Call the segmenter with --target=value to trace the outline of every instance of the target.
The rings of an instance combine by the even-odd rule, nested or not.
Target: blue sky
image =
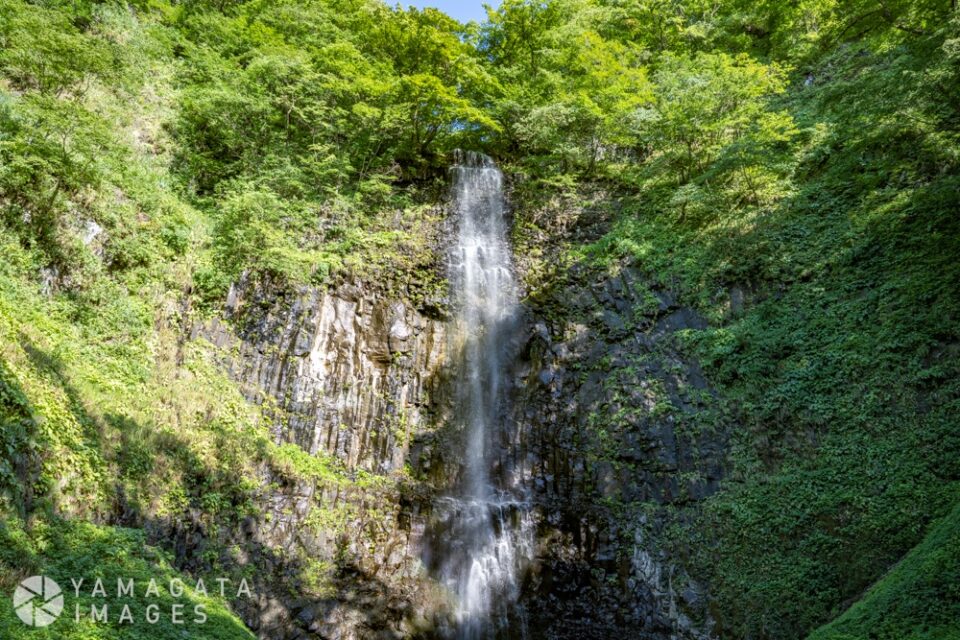
[[[438,8],[459,21],[464,22],[471,20],[481,21],[487,17],[482,5],[485,3],[495,7],[499,4],[499,0],[388,0],[388,5],[398,2],[405,7],[409,5],[421,8],[432,7]]]

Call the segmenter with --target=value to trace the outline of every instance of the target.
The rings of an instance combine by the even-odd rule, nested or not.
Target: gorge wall
[[[259,601],[240,613],[262,638],[444,638],[454,626],[455,604],[438,584],[436,558],[427,558],[425,537],[437,526],[437,501],[460,481],[469,456],[464,429],[453,422],[455,363],[449,347],[450,320],[442,305],[423,308],[365,282],[344,282],[330,289],[304,288],[280,293],[267,282],[242,281],[232,288],[222,317],[193,328],[193,337],[208,339],[220,349],[222,366],[240,383],[248,400],[266,407],[274,440],[344,469],[347,478],[288,483],[281,469],[264,469],[259,497],[263,518],[249,520],[230,541],[245,550],[241,564],[256,567],[266,588]],[[711,637],[706,587],[690,578],[684,566],[692,550],[672,541],[695,517],[698,501],[716,491],[722,476],[727,433],[717,400],[695,361],[684,356],[677,334],[705,326],[705,321],[631,267],[605,274],[578,263],[553,276],[549,285],[524,301],[521,317],[509,339],[517,356],[505,366],[509,413],[502,418],[491,472],[516,476],[535,535],[531,566],[522,576],[513,625],[497,632],[502,638],[599,639],[623,634],[650,639]],[[188,569],[202,553],[204,531],[179,531],[181,559]],[[325,576],[323,586],[310,585],[311,575]]]
[[[345,282],[332,289],[303,288],[280,295],[267,283],[242,282],[232,288],[223,317],[195,327],[194,336],[206,338],[220,348],[223,366],[241,386],[248,401],[266,406],[274,439],[345,471],[344,477],[319,477],[313,482],[286,483],[282,470],[264,468],[259,496],[263,517],[246,523],[239,543],[250,553],[244,560],[260,569],[266,595],[242,613],[249,625],[263,638],[334,638],[407,637],[416,631],[416,609],[431,601],[416,556],[423,525],[416,516],[416,505],[404,498],[410,460],[417,460],[416,443],[433,431],[435,398],[442,393],[446,358],[445,322],[435,314],[428,315],[400,300],[377,294],[362,283]],[[313,590],[301,580],[314,574],[322,575],[325,583]],[[420,469],[430,470],[425,460]]]
[[[519,389],[516,419],[533,460],[530,480],[540,516],[538,556],[528,587],[528,606],[545,638],[607,638],[627,635],[639,638],[711,638],[706,588],[689,577],[685,568],[689,547],[673,545],[670,538],[694,520],[698,502],[718,490],[723,473],[727,431],[716,410],[716,398],[695,361],[684,356],[675,336],[686,329],[702,328],[706,322],[694,311],[676,303],[669,291],[654,289],[638,270],[623,268],[616,275],[598,274],[577,266],[564,275],[564,282],[531,307],[532,327],[520,366],[523,383]]]

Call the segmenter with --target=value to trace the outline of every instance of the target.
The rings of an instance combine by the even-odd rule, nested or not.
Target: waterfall
[[[440,578],[455,598],[457,628],[452,635],[465,640],[524,637],[522,618],[515,605],[520,586],[517,575],[532,554],[531,520],[510,479],[493,482],[491,471],[502,455],[505,407],[505,366],[517,323],[518,297],[508,240],[503,189],[503,175],[490,158],[476,153],[458,153],[453,173],[454,216],[457,224],[456,243],[451,253],[450,270],[451,289],[457,311],[454,352],[460,358],[456,389],[456,418],[464,434],[464,461],[460,483],[455,495],[440,500],[436,506],[441,553]]]

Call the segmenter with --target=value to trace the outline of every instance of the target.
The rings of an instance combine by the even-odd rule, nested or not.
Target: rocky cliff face
[[[538,557],[528,581],[526,605],[542,638],[708,638],[710,625],[704,588],[685,574],[683,550],[672,543],[670,533],[680,530],[696,513],[698,501],[719,489],[728,432],[716,412],[716,398],[695,360],[685,357],[677,337],[685,330],[703,328],[706,323],[696,312],[677,303],[669,291],[654,287],[637,271],[625,267],[616,275],[598,274],[575,265],[542,299],[530,301],[533,326],[521,362],[515,417],[532,463],[529,481],[540,519]]]
[[[260,600],[240,613],[262,638],[432,638],[450,619],[449,599],[437,587],[424,551],[436,499],[456,483],[464,462],[462,435],[451,429],[449,382],[454,364],[443,313],[425,311],[363,283],[349,281],[331,289],[305,288],[281,293],[269,283],[245,281],[232,288],[223,317],[193,330],[222,348],[224,368],[241,384],[248,401],[265,406],[274,440],[337,467],[339,477],[290,480],[281,469],[263,469],[259,519],[252,518],[219,542],[241,549],[240,565],[256,567],[265,584]],[[683,569],[693,550],[680,532],[697,516],[698,502],[719,489],[728,434],[719,399],[682,346],[685,330],[705,327],[705,320],[628,265],[613,275],[574,264],[525,301],[524,319],[517,331],[510,413],[501,424],[503,448],[491,472],[518,475],[529,499],[536,540],[532,568],[523,578],[521,606],[530,639],[653,638],[711,638],[706,589]],[[211,534],[198,525],[177,531],[186,565],[202,555],[203,539]]]
[[[274,402],[278,413],[273,432],[277,441],[293,443],[312,455],[320,453],[336,457],[348,469],[385,474],[402,469],[412,438],[424,428],[432,394],[439,392],[441,370],[445,363],[445,324],[439,317],[428,317],[402,300],[374,294],[361,283],[344,283],[332,290],[303,289],[278,297],[268,288],[241,284],[231,289],[224,318],[236,328],[235,334],[218,321],[209,329],[212,341],[235,354],[227,363],[229,374],[243,384],[244,393],[252,403]]]
[[[248,518],[235,533],[220,535],[219,544],[240,549],[240,554],[225,561],[257,569],[259,600],[240,612],[261,638],[336,638],[409,637],[428,625],[421,611],[442,609],[420,564],[419,541],[424,525],[419,502],[409,499],[406,486],[414,484],[409,464],[411,446],[430,437],[438,420],[433,407],[442,395],[447,364],[445,322],[437,312],[429,315],[399,298],[377,292],[363,283],[347,282],[330,289],[308,288],[280,292],[268,282],[242,281],[232,288],[222,317],[194,328],[194,338],[205,338],[220,348],[223,366],[241,386],[248,401],[263,406],[276,444],[291,446],[319,462],[322,471],[307,481],[300,475],[293,479],[281,469],[263,469],[258,501],[259,518]],[[198,523],[175,532],[180,559],[189,567],[199,563],[211,533]],[[416,466],[429,469],[426,460]]]

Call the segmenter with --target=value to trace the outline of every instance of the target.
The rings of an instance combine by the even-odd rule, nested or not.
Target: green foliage
[[[715,328],[691,336],[713,379],[740,406],[731,469],[723,491],[706,503],[697,562],[714,589],[720,633],[731,637],[798,638],[836,616],[931,531],[932,522],[954,509],[958,499],[956,413],[960,404],[958,336],[953,319],[960,315],[960,273],[957,266],[958,122],[953,104],[955,69],[947,71],[957,28],[956,20],[933,34],[891,47],[884,36],[873,51],[838,50],[821,59],[812,86],[801,83],[775,102],[758,100],[751,122],[772,121],[755,134],[766,143],[735,137],[736,127],[725,127],[714,152],[690,157],[705,162],[686,186],[666,178],[655,153],[632,177],[643,190],[627,201],[613,229],[584,255],[605,264],[613,258],[630,258],[713,317]],[[949,593],[917,584],[916,594],[902,587],[883,591],[896,615],[875,617],[829,629],[828,637],[926,637],[951,637],[958,632],[950,618]],[[767,195],[730,166],[754,164],[770,174]],[[909,563],[931,567],[941,552],[921,545]],[[691,119],[706,132],[724,113],[706,110]],[[731,308],[734,288],[753,302],[740,312]]]
[[[292,238],[301,237],[309,233],[309,212],[294,211],[274,193],[267,191],[255,191],[231,194],[223,202],[217,229],[214,236],[218,260],[224,266],[232,281],[239,277],[243,268],[249,268],[276,275],[293,275],[308,271],[315,262],[306,254],[300,251]]]
[[[4,103],[0,116],[0,196],[3,200],[4,223],[10,228],[20,233],[25,240],[37,243],[48,251],[53,262],[60,264],[69,264],[75,251],[63,237],[71,221],[68,216],[71,205],[89,197],[89,191],[100,187],[104,171],[102,156],[110,146],[110,136],[105,123],[80,105],[41,95],[14,97],[9,94],[1,94]]]
[[[479,48],[490,61],[504,91],[492,103],[491,108],[502,132],[497,151],[541,177],[552,172],[592,171],[614,145],[623,144],[630,139],[629,120],[635,110],[650,99],[650,85],[639,49],[632,44],[603,38],[598,32],[604,25],[607,14],[591,7],[588,2],[562,2],[536,3],[518,0],[503,2],[483,28]]]
[[[293,283],[321,282],[332,273],[345,270],[369,272],[386,262],[402,275],[402,263],[418,251],[416,235],[397,234],[387,239],[382,220],[410,207],[410,197],[393,189],[396,180],[426,180],[447,163],[446,153],[463,142],[497,130],[497,123],[479,106],[497,86],[457,23],[436,10],[395,10],[373,1],[357,0],[348,11],[341,3],[323,0],[314,2],[247,3],[235,6],[229,15],[194,7],[178,16],[186,67],[174,132],[179,144],[175,166],[199,206],[217,219],[211,257],[199,274],[200,292],[214,300],[245,270],[280,276]]]
[[[951,638],[956,636],[956,623],[960,613],[960,507],[956,507],[949,515],[931,525],[930,530],[923,540],[867,591],[863,598],[833,622],[810,635],[809,640],[849,640],[861,638],[876,638],[880,640],[911,640]]]
[[[69,91],[74,94],[85,92],[90,76],[112,79],[116,62],[113,58],[114,49],[109,42],[85,34],[75,26],[69,13],[58,9],[29,4],[18,0],[5,0],[0,6],[0,67],[15,86],[21,89],[34,89],[44,95],[57,97]]]
[[[2,459],[0,459],[0,487],[3,493],[3,504],[7,511],[15,509],[24,514],[28,509],[27,501],[32,499],[32,491],[35,480],[29,476],[36,471],[30,467],[36,463],[39,445],[34,436],[36,425],[26,396],[15,384],[9,372],[4,367],[0,372],[0,410],[2,417],[0,428],[2,435]]]
[[[786,113],[769,111],[766,107],[767,99],[785,89],[785,74],[779,66],[759,64],[746,56],[733,57],[720,53],[683,57],[665,56],[653,80],[656,88],[654,105],[637,113],[640,143],[662,157],[655,159],[665,164],[668,171],[675,172],[681,184],[704,174],[723,151],[727,161],[714,169],[745,172],[770,158],[776,144],[788,141],[794,130],[790,116]]]
[[[168,553],[146,544],[143,532],[56,519],[37,521],[28,528],[18,519],[2,519],[0,523],[0,575],[17,577],[3,580],[4,591],[12,590],[18,580],[29,575],[44,575],[59,583],[64,596],[64,613],[60,619],[44,629],[32,629],[23,624],[10,606],[0,607],[0,631],[4,638],[24,638],[82,640],[137,640],[154,639],[179,640],[189,633],[190,638],[217,640],[248,640],[255,637],[229,609],[214,575],[203,585],[208,595],[196,592],[197,580],[176,572]],[[106,604],[109,622],[94,622],[91,618],[91,606],[101,609]],[[125,586],[133,580],[133,595],[117,597],[118,580]],[[92,596],[98,578],[102,583],[106,596]],[[124,606],[128,606],[133,622],[120,621]],[[237,583],[224,592],[229,597],[236,597]],[[174,622],[173,606],[180,607],[180,622]],[[152,580],[157,595],[146,595]],[[196,607],[201,607],[204,616],[196,616]],[[81,581],[78,595],[73,581]],[[184,588],[181,596],[175,594],[181,584]],[[149,623],[149,615],[156,615],[154,624]],[[75,621],[78,611],[81,622]]]
[[[696,564],[714,594],[719,630],[729,637],[797,638],[832,618],[874,583],[866,598],[816,637],[946,637],[956,631],[951,587],[958,494],[958,363],[960,112],[960,24],[954,2],[939,0],[805,0],[798,2],[675,0],[505,0],[481,26],[462,26],[436,10],[391,8],[374,0],[102,3],[0,0],[0,498],[9,523],[3,536],[37,568],[61,570],[46,549],[62,550],[69,562],[89,561],[78,549],[104,540],[120,551],[139,544],[134,533],[69,524],[63,538],[22,528],[11,514],[105,519],[121,497],[135,512],[175,518],[196,509],[207,523],[233,523],[253,510],[258,464],[288,479],[323,483],[389,500],[393,479],[345,472],[337,462],[271,443],[258,412],[218,370],[210,345],[184,339],[198,306],[215,311],[229,286],[245,275],[283,284],[322,284],[336,274],[357,274],[421,302],[441,289],[435,252],[443,169],[456,146],[485,149],[514,171],[517,192],[567,202],[584,175],[619,194],[617,219],[601,241],[561,256],[536,246],[537,260],[637,263],[713,319],[713,328],[687,337],[739,414],[727,484],[703,509]],[[349,500],[338,510],[314,509],[311,526],[339,535],[361,509]],[[326,596],[335,558],[321,558],[308,588]],[[522,234],[572,223],[558,204],[554,220],[522,220]],[[592,422],[597,456],[610,453],[611,424]],[[364,516],[375,531],[390,515],[371,499]],[[633,408],[613,392],[613,422],[630,420]],[[591,224],[614,208],[590,205],[579,222]],[[656,389],[649,390],[652,413],[672,412]],[[17,577],[10,555],[1,577]]]
[[[789,3],[757,2],[753,0],[735,0],[715,9],[706,3],[690,3],[695,7],[693,15],[695,21],[709,21],[715,28],[704,30],[708,40],[716,46],[811,63],[826,50],[841,44],[871,38],[894,42],[930,35],[956,12],[954,3],[935,0],[805,0]]]

